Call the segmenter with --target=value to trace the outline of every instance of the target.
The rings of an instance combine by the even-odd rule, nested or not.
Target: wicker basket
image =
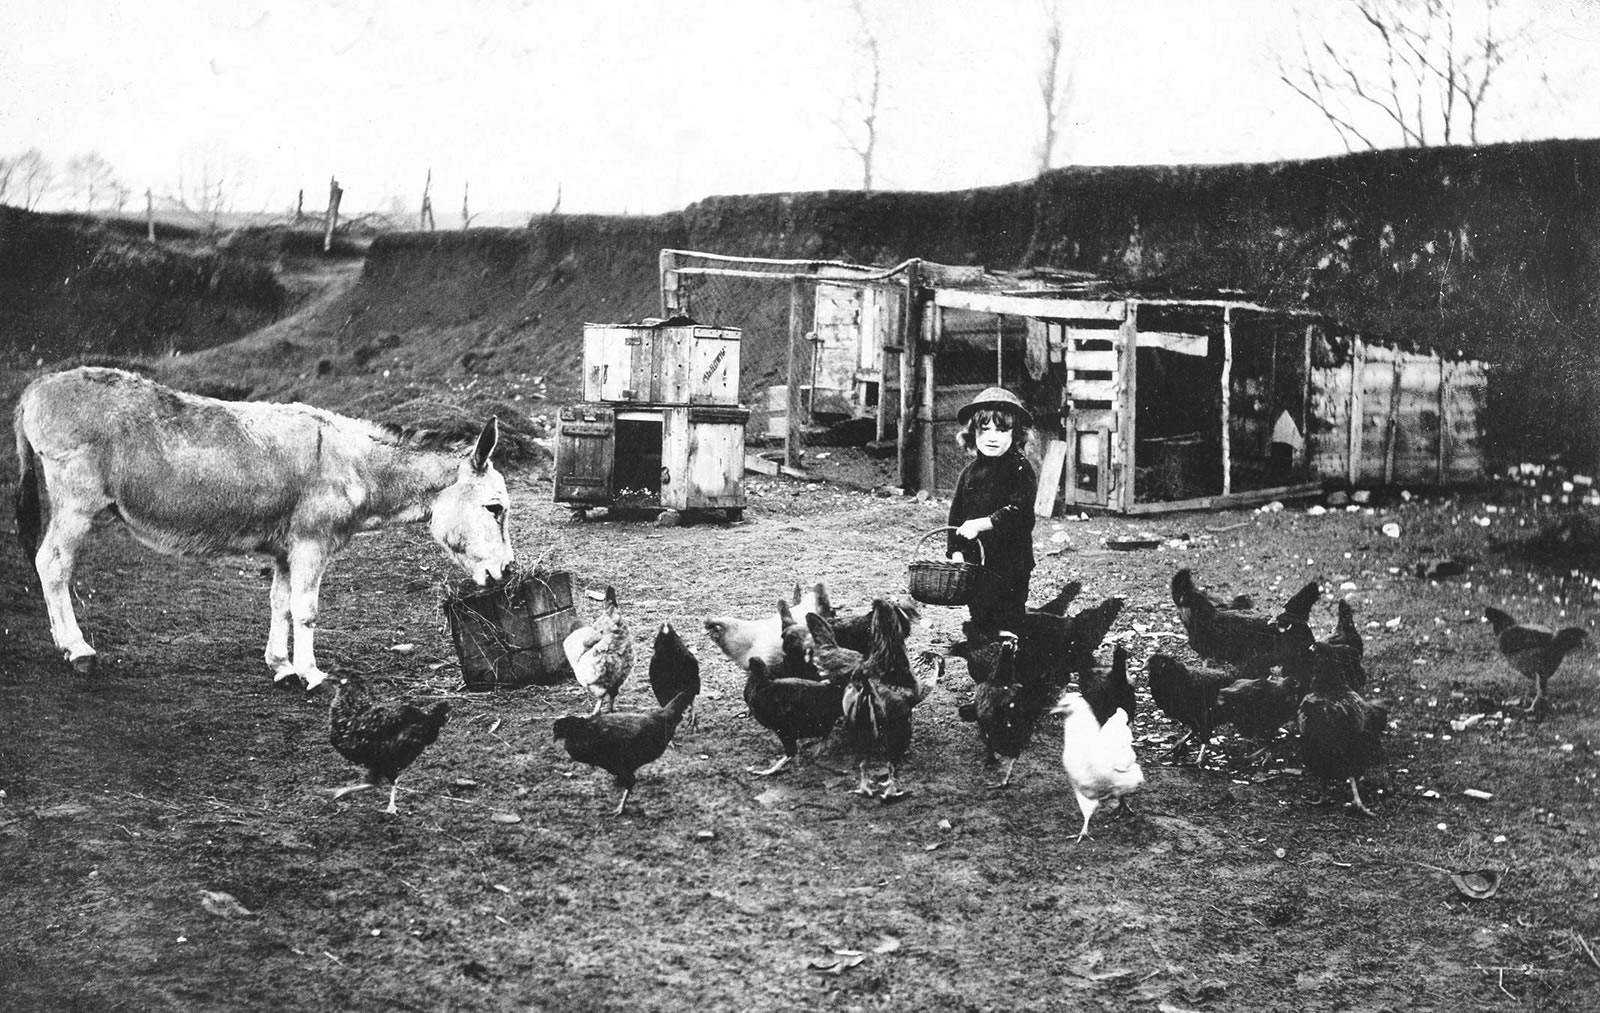
[[[981,544],[974,542],[978,547],[980,562],[976,564],[945,559],[930,559],[914,558],[908,567],[908,579],[909,591],[913,598],[925,604],[953,606],[965,605],[969,603],[980,583],[989,575],[982,565],[983,551]],[[935,529],[923,535],[917,542],[914,555],[920,554],[923,544],[930,538],[956,529],[948,526]]]

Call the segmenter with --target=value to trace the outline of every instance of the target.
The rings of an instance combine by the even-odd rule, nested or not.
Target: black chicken
[[[1218,691],[1216,724],[1230,723],[1243,735],[1259,743],[1261,747],[1250,759],[1259,759],[1268,753],[1281,728],[1295,720],[1302,694],[1293,676],[1264,676],[1236,679]]]
[[[1120,643],[1114,646],[1112,663],[1109,669],[1091,668],[1079,676],[1080,692],[1088,703],[1097,722],[1102,725],[1119,709],[1126,710],[1131,727],[1137,708],[1136,693],[1127,673],[1128,659],[1127,651]]]
[[[849,682],[864,660],[864,655],[861,651],[840,645],[836,636],[836,626],[822,616],[813,614],[806,617],[806,625],[810,638],[811,647],[807,660],[815,677],[840,687]]]
[[[1218,693],[1235,679],[1232,674],[1218,670],[1187,666],[1173,657],[1158,653],[1150,656],[1146,668],[1153,702],[1170,719],[1184,726],[1189,731],[1171,748],[1174,755],[1192,738],[1198,736],[1201,743],[1196,765],[1203,764],[1205,752],[1215,728],[1223,722],[1218,703]]]
[[[1030,700],[1027,690],[1018,680],[1015,664],[1019,639],[1013,634],[1003,632],[997,643],[997,660],[993,671],[987,679],[976,687],[974,702],[975,719],[991,763],[996,755],[1006,758],[1004,774],[999,782],[989,784],[989,788],[1006,788],[1009,784],[1015,763],[1030,739],[1042,709],[1038,700]]]
[[[797,758],[800,740],[825,739],[841,716],[844,684],[804,678],[775,677],[760,658],[751,658],[743,693],[751,715],[758,723],[777,734],[784,749],[784,755],[766,769],[748,768],[749,772],[758,776],[773,775]]]
[[[832,629],[837,645],[865,654],[870,650],[871,638],[870,632],[873,612],[870,610],[848,616],[825,615]],[[910,630],[921,618],[920,608],[914,600],[907,598],[884,599],[897,616],[903,636],[909,636]]]
[[[887,758],[889,774],[881,795],[885,802],[905,794],[898,788],[898,769],[910,747],[912,735],[912,710],[932,689],[931,683],[918,680],[906,651],[903,625],[893,605],[881,598],[873,604],[870,649],[845,688],[841,704],[846,745],[858,755],[858,786],[851,792],[868,795],[875,793],[865,770],[872,754],[881,751]]]
[[[659,705],[665,705],[681,692],[688,691],[696,700],[702,688],[699,662],[697,657],[669,622],[663,621],[658,629],[648,669],[648,680]],[[692,703],[686,718],[690,729],[698,728],[698,707]]]
[[[813,615],[820,621],[826,622],[819,613],[805,613],[805,621],[797,620],[787,602],[780,598],[778,604],[782,649],[782,661],[777,670],[769,673],[778,678],[797,678],[818,679],[818,673],[812,658],[814,643],[813,637],[808,627]]]
[[[349,761],[366,769],[364,781],[334,790],[334,798],[389,782],[391,789],[386,813],[396,814],[397,779],[437,737],[449,714],[449,704],[440,701],[426,710],[402,701],[376,701],[359,675],[351,674],[341,679],[329,707],[329,739],[334,748]]]
[[[1065,584],[1057,595],[1048,601],[1032,608],[1032,611],[1042,612],[1060,617],[1066,615],[1071,602],[1075,600],[1081,592],[1083,584],[1075,579]]]
[[[1360,799],[1357,777],[1383,759],[1383,736],[1388,718],[1386,708],[1366,701],[1345,683],[1346,664],[1324,650],[1325,645],[1316,645],[1312,650],[1310,691],[1298,704],[1298,724],[1303,762],[1308,772],[1322,780],[1347,780],[1351,786],[1353,806],[1366,815],[1373,815]]]
[[[1354,621],[1352,605],[1342,599],[1337,602],[1338,621],[1335,633],[1324,642],[1322,655],[1343,665],[1345,682],[1351,689],[1359,690],[1365,687],[1368,678],[1363,665],[1364,641]],[[1309,687],[1309,679],[1300,676],[1299,680],[1302,691]],[[1286,671],[1295,670],[1292,663]]]
[[[1314,581],[1308,583],[1287,602],[1283,611],[1274,621],[1220,609],[1194,586],[1190,571],[1186,568],[1179,571],[1172,580],[1172,594],[1192,648],[1203,660],[1224,662],[1242,667],[1257,659],[1268,658],[1272,664],[1280,663],[1309,644],[1313,638],[1309,625],[1310,610],[1320,596],[1320,586]]]
[[[685,689],[664,706],[645,712],[604,712],[581,716],[564,716],[554,721],[553,732],[555,740],[562,741],[569,756],[577,761],[606,770],[614,776],[616,786],[624,791],[613,815],[621,815],[635,783],[638,769],[663,756],[687,708],[692,704],[695,694]]]
[[[1519,623],[1508,613],[1493,607],[1486,607],[1484,616],[1491,624],[1500,652],[1515,669],[1534,683],[1534,695],[1526,710],[1535,711],[1544,699],[1547,684],[1567,654],[1579,647],[1589,638],[1585,630],[1577,627],[1564,628],[1557,632],[1546,627]]]

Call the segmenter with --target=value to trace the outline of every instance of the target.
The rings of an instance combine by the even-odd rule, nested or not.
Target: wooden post
[[[1364,402],[1363,391],[1365,366],[1364,359],[1365,346],[1358,334],[1350,337],[1350,352],[1348,362],[1350,373],[1350,393],[1348,414],[1349,436],[1348,482],[1353,487],[1361,482],[1361,459],[1363,446],[1364,412]]]
[[[1304,471],[1300,478],[1309,479],[1320,477],[1312,474],[1313,449],[1312,444],[1313,433],[1312,394],[1312,343],[1318,324],[1307,324],[1304,334],[1303,363],[1303,386],[1301,398],[1301,423],[1303,443],[1302,450]]]
[[[1224,358],[1221,379],[1221,429],[1222,489],[1223,495],[1231,494],[1231,375],[1233,351],[1232,332],[1232,306],[1224,307],[1223,319]]]
[[[794,275],[790,282],[788,353],[786,378],[788,402],[784,452],[784,462],[788,468],[801,469],[802,444],[801,431],[800,357],[802,348],[809,348],[805,340],[804,315],[805,282],[800,275]]]
[[[1443,487],[1446,483],[1447,466],[1449,454],[1449,441],[1450,424],[1449,413],[1450,403],[1447,374],[1448,364],[1442,352],[1436,352],[1439,364],[1438,413],[1439,424],[1437,454],[1437,485]]]
[[[1116,439],[1120,460],[1116,471],[1110,471],[1110,441],[1102,436],[1102,476],[1117,483],[1115,487],[1118,503],[1123,511],[1130,511],[1136,499],[1135,467],[1136,463],[1137,369],[1138,304],[1130,299],[1126,305],[1125,318],[1120,328],[1122,384],[1115,408],[1120,417]]]
[[[918,410],[918,453],[920,478],[919,487],[931,496],[937,493],[936,440],[936,394],[935,355],[941,339],[943,310],[936,303],[931,305],[929,316],[929,339],[918,356],[918,367],[922,402]]]
[[[324,243],[323,249],[325,253],[330,252],[337,223],[339,207],[343,192],[336,179],[331,177],[329,199],[326,216]]]
[[[899,385],[899,415],[897,427],[897,473],[902,490],[912,489],[916,483],[913,468],[916,458],[910,451],[909,442],[915,432],[915,420],[917,381],[916,366],[923,324],[923,302],[920,290],[920,263],[914,260],[908,265],[905,288],[905,310],[902,321],[902,340]]]
[[[1392,485],[1397,449],[1400,407],[1404,361],[1404,353],[1396,353],[1393,372],[1384,455],[1383,478],[1385,485]]]
[[[996,324],[996,377],[995,386],[1005,386],[1003,367],[1004,363],[1003,356],[1003,325],[1004,319],[1003,315],[998,314],[995,316]]]
[[[679,298],[679,277],[676,271],[677,256],[672,250],[664,249],[659,253],[658,266],[660,297],[660,311],[663,318],[671,318],[680,312]]]
[[[146,201],[147,241],[151,243],[156,243],[156,238],[153,207],[153,194],[151,189],[147,187],[146,194]]]

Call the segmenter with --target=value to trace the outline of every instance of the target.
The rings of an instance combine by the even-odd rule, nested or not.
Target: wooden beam
[[[1102,501],[1108,501],[1113,495],[1123,510],[1134,506],[1136,495],[1135,468],[1136,464],[1137,349],[1137,309],[1135,303],[1121,303],[1123,315],[1117,338],[1121,360],[1121,388],[1114,399],[1114,409],[1119,415],[1116,434],[1109,440],[1102,437],[1102,473],[1113,485],[1103,490]],[[1117,444],[1118,467],[1110,469],[1112,439]]]
[[[1233,352],[1232,327],[1232,307],[1225,307],[1223,313],[1224,357],[1220,383],[1221,405],[1221,428],[1222,488],[1224,496],[1231,494],[1231,376]]]
[[[1138,515],[1195,510],[1206,510],[1237,506],[1246,506],[1278,500],[1283,500],[1315,495],[1321,492],[1322,487],[1320,482],[1309,482],[1294,485],[1215,496],[1194,498],[1185,500],[1136,504],[1124,512]]]
[[[1115,301],[1033,297],[979,292],[954,289],[935,289],[933,301],[938,307],[1029,317],[1108,321],[1119,321],[1128,317],[1128,300]]]
[[[805,339],[804,316],[805,283],[799,276],[790,280],[789,332],[787,370],[786,374],[788,403],[784,451],[784,466],[800,470],[802,452],[801,425],[800,356],[810,349]]]
[[[1349,437],[1348,482],[1352,487],[1358,485],[1361,479],[1361,459],[1364,440],[1364,398],[1362,390],[1364,383],[1364,344],[1358,336],[1352,336],[1348,365],[1351,380],[1349,406]]]

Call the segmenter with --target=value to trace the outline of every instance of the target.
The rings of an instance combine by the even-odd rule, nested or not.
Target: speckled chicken
[[[353,673],[341,679],[329,707],[329,739],[334,748],[346,759],[366,769],[363,781],[334,790],[334,799],[356,791],[376,787],[386,781],[391,785],[387,813],[396,814],[397,778],[435,741],[448,718],[449,704],[440,702],[425,710],[406,702],[375,700],[363,680]]]
[[[585,687],[596,700],[591,714],[598,714],[602,708],[614,711],[616,698],[621,687],[631,672],[634,661],[634,647],[630,633],[619,608],[615,589],[609,585],[605,588],[602,608],[590,625],[577,627],[563,642],[566,657],[579,683]]]
[[[1579,627],[1567,627],[1555,632],[1546,627],[1520,623],[1505,611],[1487,606],[1484,616],[1491,624],[1500,652],[1515,669],[1533,683],[1533,696],[1526,709],[1532,713],[1543,702],[1548,682],[1567,655],[1588,641],[1588,633]]]
[[[1312,647],[1310,692],[1298,704],[1298,726],[1303,764],[1310,774],[1322,780],[1347,780],[1351,788],[1353,806],[1363,814],[1373,815],[1360,798],[1358,779],[1362,772],[1383,761],[1383,735],[1387,727],[1388,716],[1386,708],[1367,701],[1346,684],[1344,662],[1324,650],[1325,644]]]

